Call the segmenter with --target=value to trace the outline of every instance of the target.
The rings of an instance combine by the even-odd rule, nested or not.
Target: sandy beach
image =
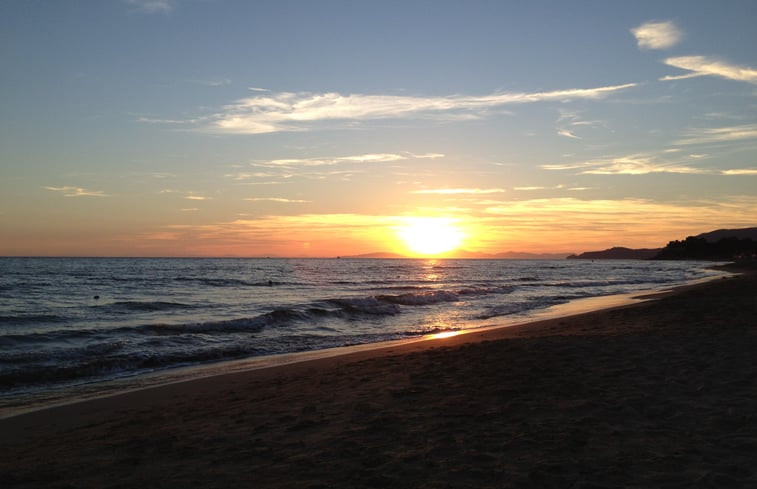
[[[0,420],[0,487],[14,487],[216,487],[347,488],[498,487],[571,488],[662,487],[757,487],[757,277],[753,272],[694,286],[638,304],[513,327],[196,380],[59,407]]]

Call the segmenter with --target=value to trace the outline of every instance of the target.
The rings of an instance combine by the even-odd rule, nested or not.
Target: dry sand
[[[692,287],[646,303],[503,329],[301,363],[192,381],[56,408],[0,420],[0,487],[164,487],[399,488],[452,487],[617,488],[757,487],[757,277],[752,273]]]

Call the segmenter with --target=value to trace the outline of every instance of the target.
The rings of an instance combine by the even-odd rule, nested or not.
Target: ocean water
[[[492,325],[530,317],[545,308],[579,298],[623,293],[675,285],[717,273],[696,262],[560,260],[556,261],[416,259],[260,259],[0,258],[0,401],[34,393],[109,380],[179,367],[227,360],[368,343]]]

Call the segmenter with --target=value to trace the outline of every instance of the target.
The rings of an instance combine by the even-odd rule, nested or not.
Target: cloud
[[[692,129],[686,132],[682,138],[673,143],[677,145],[685,145],[711,143],[731,142],[740,140],[757,139],[757,124],[744,124],[746,125],[727,126],[723,127]]]
[[[164,14],[170,13],[174,8],[174,0],[127,0],[127,3],[133,6],[133,11],[149,14],[161,13]]]
[[[61,192],[66,197],[107,197],[109,196],[102,191],[89,190],[79,187],[68,186],[58,187],[51,187],[47,186],[42,188],[52,191]]]
[[[645,199],[604,199],[550,198],[513,201],[504,201],[485,210],[487,214],[504,218],[502,234],[516,240],[518,233],[526,238],[537,236],[540,241],[548,241],[551,234],[562,243],[572,239],[581,239],[591,243],[604,242],[608,246],[621,244],[616,240],[624,239],[627,246],[631,235],[645,236],[649,239],[660,240],[667,236],[685,236],[693,231],[719,227],[737,227],[753,225],[755,212],[757,212],[757,196],[734,196],[721,200],[695,200],[664,202]]]
[[[676,80],[701,76],[719,76],[727,79],[755,84],[757,84],[757,69],[749,67],[734,65],[727,61],[705,56],[684,56],[667,58],[664,62],[668,65],[693,72],[687,74],[675,76],[667,76],[660,79],[664,81],[671,80]]]
[[[383,163],[397,161],[407,159],[407,157],[399,154],[387,153],[379,154],[367,154],[341,157],[325,158],[294,158],[270,160],[256,164],[266,166],[330,166],[342,163]]]
[[[636,83],[581,89],[570,89],[541,92],[523,92],[499,93],[483,96],[469,96],[455,95],[443,97],[426,97],[414,96],[325,93],[292,92],[268,93],[244,98],[226,106],[220,111],[206,118],[205,131],[241,134],[258,134],[287,131],[306,131],[315,123],[326,121],[359,121],[410,118],[437,118],[445,120],[457,120],[483,117],[492,109],[506,105],[550,101],[568,101],[578,99],[598,100],[615,92],[635,87]],[[158,123],[160,119],[144,119],[143,122]],[[196,122],[188,119],[187,123]]]
[[[476,188],[443,188],[441,189],[423,189],[409,192],[413,194],[431,194],[450,195],[471,194],[476,195],[500,193],[507,192],[503,189],[499,188],[490,188],[486,189]]]
[[[190,195],[183,197],[188,200],[200,201],[211,200],[211,198],[210,197],[195,195]]]
[[[659,77],[659,81],[673,81],[694,78],[704,76],[707,74],[703,73],[687,73],[689,74],[677,75],[667,75],[660,78]]]
[[[216,87],[230,85],[231,83],[231,79],[209,79],[207,80],[195,80],[194,83],[205,86],[212,87]]]
[[[637,40],[637,44],[640,49],[667,49],[675,45],[683,38],[683,34],[672,21],[665,21],[663,22],[646,22],[630,30]]]
[[[731,176],[736,175],[757,175],[757,168],[748,168],[744,169],[735,169],[725,170],[721,172],[723,175],[727,175]]]
[[[313,201],[308,200],[290,199],[286,198],[272,197],[261,197],[259,198],[244,198],[243,201],[251,201],[255,202],[264,201],[284,203],[309,203]]]
[[[639,247],[663,246],[670,237],[685,236],[720,227],[738,228],[753,225],[757,209],[757,196],[733,196],[716,200],[657,201],[648,199],[581,199],[573,197],[503,200],[484,204],[477,210],[434,209],[422,215],[454,217],[468,225],[476,239],[471,243],[480,251],[498,252],[511,247],[541,251],[580,251],[620,245]],[[162,246],[167,250],[185,249],[196,254],[220,255],[225,254],[273,256],[332,256],[336,254],[396,249],[395,229],[407,219],[408,215],[364,214],[360,213],[312,214],[241,216],[230,221],[199,224],[172,224],[136,237],[137,242]]]
[[[527,186],[513,187],[513,190],[520,191],[525,191],[548,190],[558,190],[579,191],[588,190],[592,187],[568,187],[563,184],[559,184],[554,186]]]
[[[399,153],[374,153],[335,157],[291,158],[257,161],[250,163],[254,166],[273,167],[300,167],[331,166],[341,164],[388,163],[397,161],[419,159],[433,159],[442,158],[446,155],[439,153],[425,153],[417,154],[409,152],[401,152]],[[249,176],[273,176],[270,174],[246,174]]]
[[[658,173],[697,174],[710,173],[709,171],[691,167],[674,162],[662,161],[656,156],[648,154],[635,154],[624,156],[593,160],[583,162],[563,164],[553,164],[541,165],[544,170],[566,170],[581,169],[580,174],[617,175],[638,175]]]
[[[583,139],[578,136],[577,136],[570,131],[566,129],[558,129],[557,133],[562,136],[574,139]]]

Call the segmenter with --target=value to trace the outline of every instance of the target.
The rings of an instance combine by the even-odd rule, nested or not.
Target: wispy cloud
[[[224,175],[238,181],[260,178],[282,178],[286,179],[304,175],[297,169],[317,167],[326,167],[340,165],[383,164],[411,160],[431,160],[446,157],[441,153],[423,153],[400,152],[396,153],[371,153],[345,156],[329,157],[295,158],[288,158],[268,160],[256,160],[251,162],[249,166],[268,169],[264,171],[241,171]],[[331,171],[331,175],[336,174]]]
[[[242,200],[247,201],[258,202],[265,201],[283,203],[309,203],[313,201],[308,200],[292,199],[277,197],[257,197],[253,198],[245,198]]]
[[[683,34],[677,26],[671,21],[665,21],[661,22],[646,22],[630,30],[637,40],[637,44],[640,49],[667,49],[677,44],[683,38]]]
[[[506,105],[552,101],[568,101],[578,99],[598,100],[619,91],[634,87],[636,83],[581,89],[570,89],[540,92],[524,92],[498,93],[482,96],[469,96],[455,95],[444,97],[426,97],[414,96],[325,93],[295,93],[287,92],[263,94],[241,99],[224,107],[222,111],[207,117],[204,129],[209,131],[242,134],[259,134],[286,131],[302,131],[310,129],[314,123],[326,121],[362,121],[386,119],[419,118],[436,118],[444,120],[454,120],[483,117],[492,109]],[[141,119],[145,122],[158,123],[160,119]],[[189,119],[188,124],[195,123]]]
[[[44,189],[57,192],[61,192],[65,197],[106,197],[109,195],[102,191],[96,190],[89,190],[84,188],[78,187],[69,186],[57,187],[45,186]]]
[[[580,251],[602,245],[662,246],[661,236],[684,236],[719,227],[745,227],[753,224],[757,209],[757,196],[734,196],[718,200],[656,201],[648,199],[580,199],[573,197],[529,199],[492,202],[472,213],[467,210],[450,214],[450,210],[428,214],[456,217],[470,224],[480,238],[482,251],[502,251],[504,246],[543,251],[569,250]],[[178,224],[165,226],[155,232],[140,236],[140,240],[166,243],[170,247],[190,242],[195,250],[212,250],[245,255],[253,254],[290,256],[303,252],[318,256],[331,256],[337,250],[361,249],[367,252],[392,244],[387,238],[408,216],[357,214],[335,214],[272,215],[240,218],[231,221],[200,224]],[[302,244],[308,242],[313,247],[303,248]]]
[[[505,189],[497,188],[442,188],[438,189],[422,189],[409,192],[413,194],[428,194],[451,195],[457,195],[464,194],[477,195],[488,194],[503,193],[507,191]]]
[[[554,186],[523,186],[513,187],[513,190],[520,191],[528,191],[551,190],[555,190],[578,191],[584,191],[594,189],[591,187],[568,187],[563,184],[559,184]]]
[[[174,9],[175,1],[173,0],[127,0],[127,3],[133,7],[133,11],[149,14],[161,13],[165,14],[169,13]]]
[[[566,137],[573,139],[582,139],[581,137],[577,136],[570,131],[571,130],[563,129],[558,129],[557,134]]]
[[[433,159],[445,157],[444,154],[436,153],[415,154],[411,153],[373,153],[367,154],[337,157],[303,158],[292,158],[261,161],[253,163],[258,166],[330,166],[345,163],[385,163],[411,159]]]
[[[544,190],[549,188],[551,187],[539,186],[521,186],[519,187],[514,187],[513,190],[520,191],[529,191]]]
[[[612,175],[640,175],[654,173],[703,174],[710,171],[688,166],[680,163],[663,160],[653,154],[633,154],[625,156],[591,160],[583,162],[563,164],[553,164],[541,165],[544,170],[582,170],[578,173],[585,174]]]
[[[757,124],[744,124],[746,125],[727,126],[723,127],[691,129],[685,133],[683,137],[673,143],[677,145],[686,145],[712,143],[731,142],[741,140],[757,139]]]
[[[747,168],[743,169],[731,169],[722,171],[723,176],[724,175],[757,175],[757,168]]]
[[[196,195],[188,195],[184,197],[184,198],[188,200],[199,201],[211,200],[212,198],[211,197]]]
[[[649,239],[659,240],[661,236],[685,236],[692,231],[727,226],[735,227],[753,225],[757,204],[756,196],[734,196],[726,199],[663,202],[646,199],[601,199],[553,198],[505,201],[485,209],[486,214],[505,217],[503,234],[513,239],[518,233],[527,236],[537,233],[541,241],[550,239],[550,234],[560,241],[571,239],[584,239],[588,242],[604,241],[608,245],[619,245],[617,239],[629,240],[629,228]]]
[[[757,84],[757,69],[750,67],[736,65],[724,60],[712,57],[704,56],[684,56],[667,58],[664,63],[670,66],[690,71],[691,72],[683,75],[671,76],[667,76],[660,79],[664,81],[671,80],[676,80],[701,76],[717,76],[732,80]]]
[[[689,73],[681,75],[667,75],[660,78],[659,77],[659,81],[673,81],[686,79],[695,78],[708,75],[706,73],[692,72],[694,73]]]
[[[231,79],[208,79],[206,80],[193,80],[194,83],[205,86],[211,87],[215,87],[226,86],[231,84]]]
[[[582,137],[578,136],[573,128],[594,128],[606,125],[605,121],[595,120],[588,120],[584,119],[580,112],[563,108],[558,108],[559,116],[556,129],[558,135],[574,139],[583,139]]]

